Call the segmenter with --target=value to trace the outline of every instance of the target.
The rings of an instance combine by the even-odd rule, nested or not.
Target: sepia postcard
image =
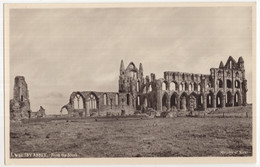
[[[5,163],[18,165],[27,164],[150,164],[233,163],[256,163],[256,3],[111,3],[109,4],[4,4],[4,38],[5,144]]]

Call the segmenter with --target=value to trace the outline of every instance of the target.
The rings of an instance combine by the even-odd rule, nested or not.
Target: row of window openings
[[[110,100],[110,104],[109,104],[107,94],[105,94],[103,95],[103,99],[104,105],[110,105],[111,105],[113,100],[111,98]],[[118,105],[119,103],[119,96],[120,95],[116,94],[115,99],[115,105]]]
[[[212,103],[212,96],[210,96],[212,95],[208,96],[208,101],[210,106]],[[217,97],[217,104],[221,104],[221,98],[219,97]],[[239,95],[235,94],[235,102],[238,103],[238,99],[239,101],[238,97],[238,96]],[[201,95],[200,97],[200,101],[202,102],[203,101],[203,97]],[[227,100],[228,98],[226,94],[225,103],[227,103]],[[177,100],[175,97],[175,104],[177,104]]]
[[[191,91],[195,90],[200,91],[201,90],[201,86],[199,84],[197,87],[193,84],[189,84],[188,88],[187,85],[186,87],[184,83],[183,83],[179,85],[179,90],[184,91],[182,90],[187,90]],[[176,85],[175,83],[171,83],[170,86],[170,90],[176,91],[177,90]],[[166,85],[164,82],[162,85],[162,90],[168,90],[166,89]]]
[[[219,79],[217,83],[219,88],[223,88],[223,82],[220,80]],[[226,83],[227,87],[228,88],[232,88],[232,82],[229,80],[227,80],[227,85]],[[240,88],[240,83],[237,79],[235,82],[235,88]]]
[[[210,96],[208,97],[209,105],[213,104],[212,103],[212,96]],[[235,97],[235,102],[238,103],[239,99],[238,100],[238,96],[236,93],[235,95],[234,99]],[[219,97],[217,97],[217,104],[221,104],[221,98]],[[228,100],[228,95],[226,95],[225,102],[226,104]],[[202,98],[202,97],[201,96],[201,98]]]

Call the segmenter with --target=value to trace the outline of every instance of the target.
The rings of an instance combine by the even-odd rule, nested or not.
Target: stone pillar
[[[234,95],[232,93],[231,99],[232,107],[234,107]]]
[[[187,110],[186,103],[186,97],[184,95],[181,99],[181,108],[186,111]]]
[[[86,103],[85,101],[85,117],[91,116],[90,115],[88,105],[87,101]]]
[[[180,110],[180,97],[177,97],[177,110]]]
[[[157,91],[157,110],[161,110],[162,112],[162,96],[161,93],[162,95],[161,91]]]
[[[169,111],[171,109],[170,104],[170,96],[168,96],[167,101],[167,107]]]
[[[226,99],[225,101],[226,97],[224,94],[222,97],[222,108],[225,108],[226,106]]]
[[[216,96],[214,93],[213,98],[213,108],[216,108],[216,99],[217,101]]]
[[[242,102],[242,105],[247,105],[247,92],[245,92],[242,94],[242,100],[243,98]]]
[[[207,95],[203,95],[203,108],[204,110],[207,109]]]

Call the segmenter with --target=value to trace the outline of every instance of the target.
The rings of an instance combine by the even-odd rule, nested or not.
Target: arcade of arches
[[[241,95],[239,91],[238,91],[234,94],[233,94],[229,91],[225,94],[224,94],[220,91],[216,94],[215,95],[212,91],[206,94],[197,94],[193,92],[193,93],[188,94],[185,92],[181,94],[179,94],[176,92],[172,93],[169,97],[168,93],[164,93],[162,97],[162,108],[166,107],[168,109],[175,108],[179,110],[187,110],[191,108],[198,109],[198,110],[202,109],[211,108],[220,108],[229,107],[240,106],[241,104]]]

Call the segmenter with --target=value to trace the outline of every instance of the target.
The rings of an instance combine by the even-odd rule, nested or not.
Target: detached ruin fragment
[[[13,94],[13,99],[10,100],[10,118],[16,120],[22,119],[25,118],[29,118],[31,117],[31,113],[29,95],[29,91],[24,76],[16,76],[15,79]]]

